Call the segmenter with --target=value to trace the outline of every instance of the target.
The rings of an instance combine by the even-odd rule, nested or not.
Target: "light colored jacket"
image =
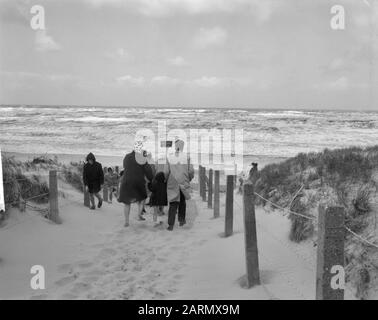
[[[180,189],[184,195],[186,200],[188,200],[192,197],[190,196],[191,190],[190,182],[194,177],[194,170],[193,166],[190,162],[189,157],[183,152],[173,154],[168,157],[168,164],[166,169],[165,167],[165,173],[166,171],[168,176],[167,187],[167,194],[168,202],[180,201]]]

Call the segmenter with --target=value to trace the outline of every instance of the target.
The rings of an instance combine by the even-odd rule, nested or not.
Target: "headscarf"
[[[184,148],[185,143],[184,142],[184,141],[180,139],[176,139],[175,143],[175,147],[176,151],[178,148],[180,152],[181,151],[182,152]]]
[[[89,153],[86,158],[87,163],[89,160],[93,160],[94,163],[96,160],[96,159],[93,153]]]

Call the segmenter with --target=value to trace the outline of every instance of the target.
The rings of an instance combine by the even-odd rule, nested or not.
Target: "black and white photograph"
[[[246,310],[240,302],[266,300],[378,300],[378,0],[0,0],[0,300],[119,300],[135,302],[134,309],[128,315],[172,318],[211,315],[236,316]]]

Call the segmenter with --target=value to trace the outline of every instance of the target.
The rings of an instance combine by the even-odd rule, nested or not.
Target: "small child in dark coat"
[[[163,207],[168,205],[167,196],[167,183],[164,172],[158,172],[155,176],[151,183],[148,184],[148,186],[152,194],[151,193],[150,202],[150,206],[154,208],[153,219],[154,222],[157,222],[158,216],[164,214],[160,211],[162,211],[162,207]],[[157,225],[163,224],[161,220]]]

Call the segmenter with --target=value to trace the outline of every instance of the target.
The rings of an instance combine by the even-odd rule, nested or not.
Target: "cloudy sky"
[[[11,104],[150,106],[284,108],[378,110],[376,103],[377,69],[377,0],[123,0],[0,0],[0,104]],[[331,7],[336,4],[344,5],[346,15],[346,29],[337,31],[330,29]],[[31,18],[30,7],[40,3],[45,9],[47,30],[33,30],[30,25]]]

